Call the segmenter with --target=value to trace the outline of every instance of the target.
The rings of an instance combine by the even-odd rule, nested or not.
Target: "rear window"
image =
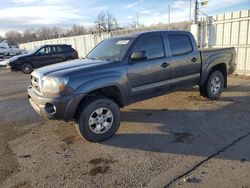
[[[71,51],[72,50],[71,46],[67,45],[63,45],[65,46],[57,46],[63,50],[61,51]]]
[[[169,45],[170,43],[170,49],[173,56],[182,55],[187,54],[193,51],[193,49],[191,41],[188,35],[174,34],[176,35],[168,35]]]

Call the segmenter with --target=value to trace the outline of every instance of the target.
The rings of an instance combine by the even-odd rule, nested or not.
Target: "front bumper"
[[[28,98],[30,103],[33,108],[40,116],[45,118],[48,119],[52,119],[68,121],[73,120],[78,106],[80,102],[84,95],[82,95],[60,96],[55,98],[46,98],[35,93],[31,86],[29,86],[27,90],[28,92]],[[55,111],[51,112],[47,109],[48,104],[53,106]]]
[[[7,61],[7,66],[10,67],[11,71],[19,71],[20,70],[20,66],[17,64],[12,63],[8,62]]]

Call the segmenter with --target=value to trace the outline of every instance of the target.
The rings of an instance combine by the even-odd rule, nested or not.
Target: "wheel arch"
[[[211,66],[210,66],[204,71],[202,72],[205,73],[201,78],[200,84],[198,85],[204,85],[211,74],[214,70],[218,70],[218,71],[222,72],[222,73],[224,77],[224,88],[227,88],[227,68],[226,63],[218,63],[218,64]]]
[[[112,100],[121,108],[125,106],[125,102],[121,91],[118,86],[114,85],[110,85],[108,86],[102,87],[95,89],[94,89],[90,91],[82,97],[82,98],[78,104],[75,113],[74,117],[76,120],[77,116],[84,106],[89,99],[93,97],[104,96]]]
[[[26,64],[30,64],[33,68],[35,68],[34,64],[30,61],[20,61],[19,63],[19,67],[20,69],[22,65],[28,63]]]

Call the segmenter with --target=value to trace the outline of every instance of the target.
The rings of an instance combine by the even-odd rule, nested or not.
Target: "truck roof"
[[[136,38],[142,35],[153,34],[162,33],[173,34],[177,33],[175,34],[190,34],[190,32],[189,31],[179,30],[158,30],[156,31],[150,31],[142,32],[132,33],[121,35],[115,36],[112,38],[122,38],[126,37],[131,38]]]

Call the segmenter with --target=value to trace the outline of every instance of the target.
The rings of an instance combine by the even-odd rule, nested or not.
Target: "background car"
[[[10,66],[12,70],[19,70],[23,72],[24,73],[28,74],[32,72],[34,68],[37,68],[53,64],[70,60],[78,59],[78,52],[69,45],[61,44],[58,44],[54,45],[44,45],[40,47],[35,49],[27,54],[23,55],[15,56],[9,59],[8,65]]]
[[[18,55],[23,53],[23,50],[20,49],[15,47],[6,47],[0,46],[0,54],[3,56],[13,56]]]

